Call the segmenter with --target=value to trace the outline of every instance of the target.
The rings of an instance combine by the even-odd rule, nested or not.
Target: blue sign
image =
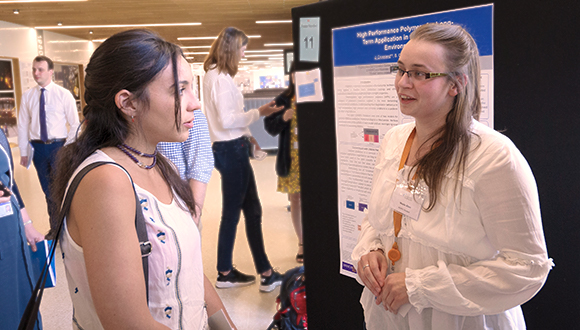
[[[353,201],[348,201],[347,199],[346,204],[346,208],[354,210],[355,208],[355,202]]]
[[[409,36],[418,26],[428,23],[457,24],[463,26],[474,38],[479,48],[480,56],[493,55],[493,4],[456,10],[392,20],[336,29],[333,30],[333,54],[335,67],[358,65],[386,63],[396,63],[403,47],[409,40]]]
[[[309,83],[305,84],[302,84],[298,86],[298,96],[301,98],[315,95],[315,84],[313,83]]]

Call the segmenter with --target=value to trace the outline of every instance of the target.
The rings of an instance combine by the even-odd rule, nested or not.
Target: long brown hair
[[[58,153],[57,170],[53,185],[53,200],[60,206],[69,180],[76,169],[85,159],[98,149],[115,146],[123,143],[131,133],[131,123],[115,104],[115,94],[124,89],[130,91],[136,99],[147,105],[149,100],[147,87],[163,69],[172,63],[175,86],[179,86],[177,71],[178,62],[183,53],[179,47],[164,40],[152,31],[139,29],[121,32],[110,37],[95,50],[86,68],[85,85],[85,97],[86,105],[83,110],[84,120],[81,133],[74,142],[62,148]],[[182,181],[170,163],[163,156],[158,155],[156,167],[173,191],[186,204],[180,206],[195,216],[195,204],[191,190],[186,182]],[[181,107],[179,89],[174,87],[175,106],[174,111],[176,130],[180,130]]]
[[[432,145],[437,147],[433,148],[416,163],[418,177],[423,179],[429,188],[430,198],[427,210],[431,210],[434,206],[441,191],[443,178],[451,171],[455,172],[457,178],[463,178],[472,137],[477,135],[470,131],[472,117],[478,120],[481,112],[480,89],[480,68],[478,47],[472,37],[462,26],[454,25],[430,23],[419,27],[410,36],[411,40],[420,40],[440,44],[445,50],[445,59],[447,71],[453,73],[447,77],[459,88],[453,107],[447,115],[445,125],[438,130],[431,138],[436,138]]]
[[[233,77],[238,73],[238,65],[240,60],[239,51],[243,46],[247,45],[249,39],[244,32],[234,27],[227,27],[221,31],[218,37],[213,43],[207,56],[204,62],[204,71],[206,72],[212,69],[217,68],[220,73],[224,72]]]

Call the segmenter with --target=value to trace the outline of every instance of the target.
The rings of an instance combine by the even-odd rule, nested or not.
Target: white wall
[[[22,93],[36,84],[32,77],[32,61],[37,54],[36,35],[36,30],[23,26],[11,23],[0,21],[0,56],[11,57],[18,58],[20,63],[20,76]],[[45,55],[57,62],[63,62],[81,64],[85,66],[88,62],[93,51],[96,46],[90,41],[63,35],[45,30],[44,37]]]

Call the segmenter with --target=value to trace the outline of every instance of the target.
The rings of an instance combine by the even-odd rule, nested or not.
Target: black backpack
[[[273,321],[268,328],[268,330],[308,330],[306,307],[306,296],[305,285],[304,266],[300,266],[295,268],[288,270],[284,275],[279,295],[276,300],[278,307],[278,311],[274,316]]]

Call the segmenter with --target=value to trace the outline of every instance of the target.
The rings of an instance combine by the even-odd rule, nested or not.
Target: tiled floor
[[[273,266],[283,272],[298,265],[295,261],[298,242],[292,227],[289,212],[285,209],[288,203],[286,194],[276,193],[275,156],[270,156],[260,162],[254,160],[253,165],[256,176],[263,209],[263,229],[267,253]],[[267,328],[275,312],[276,305],[275,301],[279,288],[268,294],[258,292],[258,283],[248,287],[217,290],[232,318],[239,330],[258,330]],[[202,249],[205,274],[214,282],[217,275],[215,268],[216,262],[218,228],[221,214],[221,194],[219,173],[215,171],[208,186],[206,199],[203,211]],[[45,290],[41,311],[45,330],[71,329],[72,306],[70,300],[63,266],[60,258],[56,258],[57,272],[57,287]],[[17,164],[15,171],[15,177],[30,215],[37,229],[43,233],[49,230],[44,198],[33,166],[28,170]],[[238,231],[234,254],[234,261],[237,268],[246,273],[255,273],[255,271],[246,239],[242,218]],[[19,148],[12,148],[16,165],[19,161]],[[11,142],[16,142],[14,138],[10,138]]]

